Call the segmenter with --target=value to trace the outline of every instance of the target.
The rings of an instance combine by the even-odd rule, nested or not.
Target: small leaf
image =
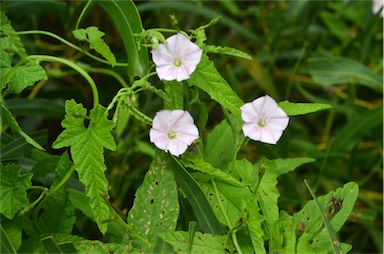
[[[91,48],[95,50],[99,53],[106,59],[107,59],[113,67],[116,63],[116,59],[114,55],[111,51],[109,47],[104,41],[102,38],[105,34],[104,32],[100,31],[97,27],[93,26],[89,27],[85,28],[87,29],[81,29],[75,30],[74,29],[73,34],[75,38],[81,41],[85,41],[89,42]]]
[[[155,244],[156,238],[161,232],[171,232],[175,230],[179,213],[179,208],[177,187],[169,161],[168,157],[159,152],[152,162],[149,170],[146,174],[143,182],[136,192],[133,206],[130,210],[128,216],[128,225],[138,234],[151,243]],[[138,242],[134,246],[142,246],[143,251],[148,251],[147,246],[141,242],[133,235],[129,234],[130,240],[134,239]]]
[[[184,109],[184,102],[183,97],[184,99],[183,89],[183,85],[178,82],[174,81],[168,81],[170,82],[165,81],[164,84],[165,91],[169,97],[169,101],[165,100],[164,101],[164,109]]]
[[[74,212],[74,208],[72,204],[69,199],[66,189],[62,188],[51,196],[47,197],[48,199],[43,207],[44,211],[39,221],[39,228],[42,233],[71,233],[74,224],[76,220]],[[55,170],[56,174],[55,179],[50,189],[51,190],[56,187],[59,182],[63,179],[70,167],[70,163],[69,158],[67,153],[64,153],[60,158],[56,166]]]
[[[29,204],[26,191],[32,186],[31,182],[32,174],[25,174],[20,176],[21,166],[17,165],[9,164],[5,166],[0,164],[1,173],[0,184],[0,197],[1,195],[0,204],[0,213],[4,215],[7,219],[13,219],[16,213],[21,209],[26,208]]]
[[[105,176],[104,172],[106,168],[103,155],[104,147],[110,150],[115,150],[116,146],[110,131],[115,126],[113,122],[107,119],[106,109],[100,105],[90,111],[90,122],[87,128],[84,125],[84,120],[86,117],[86,110],[81,104],[77,104],[74,100],[66,101],[66,118],[62,121],[62,125],[65,129],[58,137],[54,143],[53,148],[60,148],[69,146],[76,169],[79,175],[79,180],[86,186],[86,193],[90,198],[90,204],[97,223],[102,233],[105,233],[107,229],[107,224],[103,223],[106,220],[110,219],[110,211],[108,205],[102,196],[109,197],[108,192],[108,182]]]
[[[1,15],[0,22],[0,32],[1,30],[4,34],[5,35],[9,37],[15,51],[18,55],[22,57],[26,57],[27,56],[27,52],[26,52],[24,47],[19,36],[18,35],[11,25],[11,24],[4,12],[2,11],[0,15]]]
[[[228,47],[224,47],[211,45],[207,45],[203,48],[209,53],[216,53],[225,54],[242,58],[250,60],[252,60],[252,57],[248,54],[240,50]]]
[[[128,60],[128,75],[132,81],[135,76],[142,77],[148,73],[149,66],[147,49],[144,47],[138,47],[136,39],[135,34],[140,34],[144,30],[142,25],[140,16],[137,10],[135,5],[132,0],[113,0],[109,1],[96,1],[109,15],[112,19],[115,25],[119,32],[124,44]]]
[[[381,76],[372,72],[372,71],[365,66],[358,62],[352,59],[344,57],[316,57],[308,59],[309,71],[312,76],[316,82],[326,85],[332,85],[348,83],[362,85],[370,88],[378,92],[383,93],[383,80]]]
[[[232,112],[235,116],[240,117],[240,108],[244,103],[232,89],[224,78],[220,74],[214,66],[213,62],[209,60],[207,56],[203,55],[200,62],[195,71],[188,80],[188,84],[191,86],[196,86],[208,93],[211,98],[216,101],[222,106]]]
[[[332,108],[332,106],[328,104],[314,103],[294,103],[287,101],[283,101],[279,103],[278,102],[278,106],[283,109],[285,113],[289,116],[293,116],[302,115],[315,112]]]

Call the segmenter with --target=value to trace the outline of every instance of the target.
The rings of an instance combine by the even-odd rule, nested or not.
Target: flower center
[[[259,119],[257,123],[259,127],[263,128],[264,127],[267,125],[266,121],[263,119]]]
[[[167,137],[171,140],[176,139],[177,138],[177,134],[174,130],[170,130],[167,134]]]
[[[183,64],[183,62],[181,58],[175,58],[173,62],[174,66],[179,67],[181,67]]]

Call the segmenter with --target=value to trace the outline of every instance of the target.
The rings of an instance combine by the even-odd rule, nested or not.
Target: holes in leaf
[[[153,183],[158,186],[159,184],[158,180],[157,179],[153,179]]]
[[[153,204],[154,203],[154,199],[151,199],[150,202],[150,204]]]

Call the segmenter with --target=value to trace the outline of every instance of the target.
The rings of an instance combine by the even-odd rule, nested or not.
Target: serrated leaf
[[[253,197],[252,199],[248,200],[246,207],[244,208],[244,212],[246,215],[243,221],[247,224],[254,251],[255,253],[259,253],[261,254],[266,253],[266,251],[264,245],[264,238],[263,240],[264,233],[262,227],[262,222],[263,222],[265,218],[264,216],[260,214],[260,208],[258,205],[257,200]]]
[[[96,3],[100,5],[109,15],[113,21],[120,34],[124,44],[127,56],[128,62],[128,75],[132,81],[135,76],[142,77],[148,73],[149,66],[147,49],[144,47],[139,48],[136,39],[135,35],[140,33],[144,30],[142,24],[140,16],[137,10],[135,5],[132,0],[113,0],[109,1],[97,1]]]
[[[76,37],[75,38],[81,41],[85,41],[89,42],[91,48],[95,50],[99,53],[106,59],[107,59],[113,67],[116,63],[116,59],[114,55],[111,51],[109,47],[102,38],[105,34],[104,32],[100,31],[99,31],[98,27],[92,26],[90,27],[85,28],[87,29],[82,29],[74,30],[72,34]]]
[[[220,74],[214,66],[213,62],[209,60],[207,56],[203,55],[200,62],[195,71],[188,80],[188,84],[191,86],[196,86],[203,90],[214,100],[233,113],[235,116],[240,117],[240,108],[244,103],[232,89],[224,78]]]
[[[332,108],[332,106],[328,104],[314,103],[294,103],[287,101],[283,101],[278,103],[278,106],[283,109],[285,113],[289,116],[293,116],[302,115],[315,112]]]
[[[224,172],[219,169],[215,168],[209,163],[205,161],[204,160],[197,152],[193,153],[188,153],[183,156],[182,161],[181,161],[184,166],[202,172],[211,177],[214,179],[239,187],[245,187],[242,183],[225,172]]]
[[[224,47],[211,45],[207,45],[203,48],[209,53],[216,53],[225,54],[242,58],[250,60],[252,60],[252,57],[248,54],[240,50],[228,47]]]
[[[116,150],[116,145],[110,132],[114,126],[113,122],[107,119],[106,109],[100,105],[90,111],[90,122],[87,128],[84,125],[84,119],[86,116],[86,110],[81,104],[77,104],[74,100],[66,101],[66,115],[61,125],[66,129],[58,136],[52,147],[56,149],[69,146],[76,170],[79,175],[79,180],[86,186],[86,193],[90,198],[90,204],[97,223],[102,233],[106,233],[107,225],[103,221],[110,219],[110,211],[108,205],[102,196],[109,197],[108,192],[108,183],[104,173],[106,169],[104,162],[104,154],[103,156],[104,147],[110,150]]]
[[[362,85],[370,88],[378,92],[383,93],[383,80],[381,76],[372,72],[372,71],[365,66],[358,62],[352,59],[338,56],[339,57],[316,57],[308,59],[309,68],[309,72],[312,76],[315,81],[322,84],[327,85],[332,85],[349,83],[354,84]]]
[[[74,213],[74,208],[70,200],[66,189],[62,188],[51,196],[47,197],[48,199],[43,207],[44,211],[39,221],[39,227],[40,233],[71,233],[74,224],[76,220]],[[57,186],[66,174],[70,167],[70,163],[69,158],[67,153],[64,153],[60,158],[56,166],[55,170],[56,174],[55,179],[50,188],[50,191]]]
[[[26,52],[24,47],[19,36],[18,36],[16,32],[11,25],[11,24],[4,12],[1,12],[0,25],[0,32],[1,30],[4,34],[5,35],[9,37],[14,49],[15,49],[16,53],[22,57],[26,57],[27,56],[27,52]]]
[[[171,232],[175,230],[179,213],[179,208],[177,187],[169,161],[168,157],[159,152],[152,162],[148,171],[145,176],[142,184],[135,193],[135,199],[133,205],[128,214],[128,220],[127,224],[138,234],[151,243],[155,245],[156,237],[162,232]],[[142,251],[148,251],[147,246],[139,240],[132,234],[128,234],[131,240],[136,240],[134,246],[141,246]]]
[[[197,231],[194,235],[191,253],[226,253],[226,248],[227,236],[220,236],[209,234],[204,234]],[[188,232],[180,231],[174,232],[169,232],[161,234],[161,238],[166,242],[173,246],[173,251],[177,253],[187,253],[188,250],[189,234]]]
[[[20,175],[21,167],[22,166],[11,164],[4,166],[0,164],[1,173],[0,184],[0,197],[1,195],[0,204],[0,213],[4,215],[7,219],[13,219],[16,213],[21,209],[26,208],[29,204],[26,191],[32,186],[31,182],[32,174],[28,174]]]

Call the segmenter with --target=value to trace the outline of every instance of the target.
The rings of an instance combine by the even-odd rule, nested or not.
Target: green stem
[[[144,243],[150,248],[154,247],[153,246],[153,245],[131,228],[121,217],[111,206],[108,200],[104,197],[109,206],[111,211],[112,211],[114,220],[121,224],[124,227],[132,234],[138,239]]]
[[[93,108],[96,108],[99,103],[99,99],[97,87],[95,83],[88,73],[83,69],[76,64],[68,60],[59,57],[44,55],[31,55],[26,57],[26,59],[31,60],[43,61],[58,62],[66,65],[72,68],[82,75],[88,82],[91,88],[93,95]]]
[[[94,68],[90,67],[85,69],[88,70],[86,71],[93,73],[99,73],[109,75],[115,78],[124,88],[128,88],[129,86],[121,76],[117,73],[116,72],[109,69],[103,68]]]
[[[37,30],[31,30],[27,31],[21,31],[16,33],[20,35],[36,34],[40,34],[49,36],[56,39],[70,47],[74,49],[83,53],[89,57],[95,60],[109,65],[110,63],[108,61],[95,56],[92,54],[84,50],[76,45],[72,43],[53,33],[47,31]],[[115,66],[128,66],[128,64],[126,63],[116,63]]]
[[[239,254],[243,254],[243,253],[238,242],[236,233],[237,231],[238,230],[233,230],[231,236],[232,234],[232,238],[237,251]]]
[[[36,206],[37,203],[39,203],[39,201],[43,199],[46,194],[48,190],[47,188],[43,187],[42,187],[43,189],[41,190],[43,190],[39,197],[27,207],[21,211],[21,213],[22,215],[26,213],[32,209],[32,208]],[[32,187],[29,189],[38,189],[36,188],[32,188]],[[35,187],[37,187],[36,185]]]
[[[239,140],[236,129],[234,124],[230,118],[229,113],[227,109],[223,108],[223,111],[226,119],[231,128],[232,132],[232,134],[234,141],[233,145],[234,149],[233,160],[235,160],[237,156],[237,153],[240,148],[238,144],[239,142]]]
[[[221,211],[227,224],[230,229],[232,229],[233,225],[231,223],[227,213],[226,213],[222,203],[219,196],[220,196],[219,193],[215,180],[211,177],[210,181],[211,181],[215,194],[217,201],[219,205]]]
[[[38,218],[39,213],[44,204],[46,203],[48,199],[52,196],[69,180],[73,173],[75,169],[74,164],[68,171],[66,174],[61,180],[52,190],[48,190],[46,189],[44,194],[46,194],[44,199],[39,203],[34,211],[33,216],[33,222],[37,230],[39,229]],[[40,196],[39,199],[34,202],[39,201],[41,200]]]
[[[89,0],[82,11],[77,21],[76,25],[75,29],[76,28],[77,31],[80,23],[80,22],[84,15],[86,11],[90,5],[92,1],[93,0]]]

